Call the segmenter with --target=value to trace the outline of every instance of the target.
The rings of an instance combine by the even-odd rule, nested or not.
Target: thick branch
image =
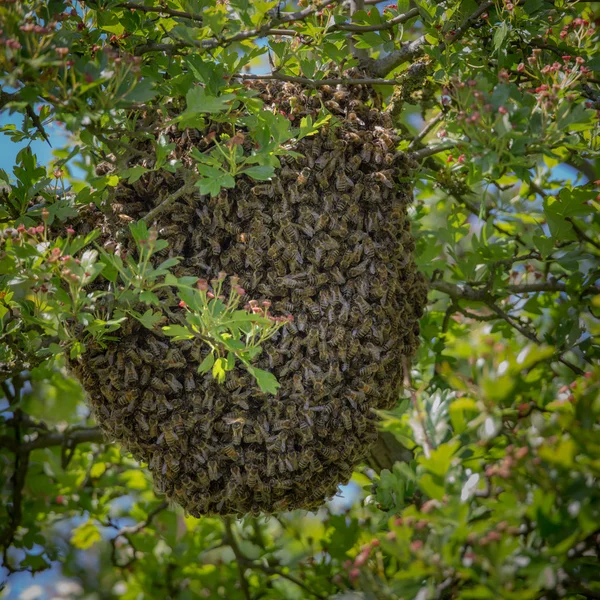
[[[413,41],[405,43],[398,49],[385,56],[370,62],[367,66],[368,71],[374,75],[379,77],[383,77],[399,66],[410,60],[413,60],[423,54],[424,47],[428,44],[424,35]],[[475,12],[468,16],[449,39],[448,42],[442,42],[437,46],[441,50],[445,49],[447,45],[460,39],[477,19],[494,5],[493,0],[485,0]]]
[[[102,443],[108,441],[99,427],[89,427],[91,428],[74,429],[42,435],[31,441],[23,443],[19,443],[8,437],[4,437],[0,438],[0,447],[4,447],[21,455],[25,455],[34,450],[56,446],[73,445],[89,442],[94,443]]]
[[[404,63],[415,59],[419,57],[423,54],[423,49],[427,42],[424,35],[413,41],[402,44],[400,48],[376,60],[371,60],[364,65],[367,71],[373,75],[379,77],[383,77]]]
[[[188,193],[192,193],[194,190],[194,185],[186,181],[180,188],[165,198],[160,204],[150,211],[143,217],[143,221],[147,224],[152,222],[158,215],[167,209],[178,199],[182,196]]]
[[[445,142],[447,143],[442,143],[435,146],[428,146],[410,154],[416,160],[420,160],[444,151],[451,149],[455,147],[455,142]]]
[[[274,73],[266,75],[262,75],[239,73],[232,76],[233,79],[254,80],[273,80],[286,81],[296,83],[310,87],[316,87],[342,85],[398,85],[394,79],[372,78],[334,78],[317,80],[296,76],[286,75],[278,73]]]

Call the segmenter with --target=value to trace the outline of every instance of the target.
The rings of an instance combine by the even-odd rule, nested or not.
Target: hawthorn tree
[[[12,171],[1,171],[0,237],[1,533],[3,578],[9,595],[37,581],[31,577],[59,563],[59,577],[71,580],[69,597],[178,598],[504,598],[509,599],[600,598],[599,385],[600,283],[600,78],[599,16],[594,3],[547,0],[376,3],[370,0],[293,2],[230,0],[52,0],[45,2],[0,0],[1,91],[4,143],[20,145]],[[72,225],[93,210],[106,210],[109,191],[123,181],[133,185],[148,171],[175,172],[180,168],[166,140],[137,121],[145,111],[178,108],[178,129],[193,127],[208,116],[235,125],[248,80],[291,82],[315,91],[365,85],[377,91],[378,110],[387,111],[400,137],[394,149],[420,164],[411,181],[415,191],[411,215],[420,271],[429,279],[429,307],[421,322],[421,350],[404,376],[404,392],[393,411],[382,414],[382,434],[368,464],[357,470],[342,496],[317,511],[242,518],[190,517],[154,494],[148,469],[105,439],[91,418],[82,390],[65,365],[86,349],[74,332],[84,330],[91,340],[118,338],[123,313],[93,315],[94,287],[115,259],[97,255],[94,233],[79,236]],[[258,181],[274,176],[286,147],[272,143],[245,166],[231,159],[197,164],[188,188],[204,197],[234,186],[244,167]],[[144,223],[130,224],[141,253],[124,269],[123,300],[142,294],[169,275],[170,265],[147,275],[145,254],[153,252]],[[331,119],[331,105],[297,123],[293,109],[277,118],[268,139],[291,140],[314,133]],[[125,163],[140,136],[153,144],[140,160]],[[206,365],[207,376],[226,377],[227,360]],[[149,311],[134,315],[152,328],[161,318],[149,302]],[[254,372],[260,388],[276,392],[272,375]],[[51,143],[53,159],[45,165],[32,149]],[[251,367],[252,349],[237,349],[231,359]],[[256,323],[263,338],[284,323]],[[208,344],[219,327],[210,320],[203,333]],[[96,167],[107,160],[118,167],[102,175]],[[230,310],[237,309],[234,283]]]

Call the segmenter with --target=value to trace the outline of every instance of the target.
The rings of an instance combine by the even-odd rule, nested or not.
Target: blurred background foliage
[[[0,1],[2,149],[0,224],[5,245],[8,228],[37,227],[43,221],[33,199],[43,197],[58,224],[91,202],[100,205],[112,180],[95,176],[94,165],[108,153],[119,154],[132,132],[127,110],[184,99],[191,85],[200,82],[207,94],[189,114],[222,110],[219,95],[240,92],[234,82],[272,72],[275,78],[343,82],[344,69],[361,67],[377,88],[404,138],[398,147],[420,161],[411,213],[421,269],[430,281],[430,306],[421,323],[422,343],[396,410],[382,416],[382,423],[415,457],[378,472],[365,465],[333,500],[316,513],[296,512],[241,520],[189,517],[155,496],[148,471],[103,438],[91,419],[80,385],[67,374],[48,326],[53,319],[51,298],[45,324],[28,311],[24,300],[36,281],[14,278],[10,253],[0,251],[1,392],[0,409],[0,535],[4,598],[344,598],[579,599],[600,597],[600,503],[599,368],[600,262],[599,17],[595,3],[538,0],[485,2],[348,3],[355,7],[352,24],[345,3],[222,2],[218,0],[17,2]]]

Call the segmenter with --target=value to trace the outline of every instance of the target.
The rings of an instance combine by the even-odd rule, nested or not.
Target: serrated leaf
[[[144,314],[140,316],[136,316],[137,320],[145,327],[150,330],[153,330],[163,317],[162,313],[157,312],[155,313],[149,308]]]
[[[254,376],[261,391],[265,393],[276,394],[278,389],[281,385],[273,374],[267,371],[254,367],[248,366],[247,370]]]

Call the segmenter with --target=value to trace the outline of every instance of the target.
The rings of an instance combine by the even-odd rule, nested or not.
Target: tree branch
[[[338,23],[333,25],[327,29],[326,33],[331,33],[339,30],[343,31],[347,31],[355,33],[363,33],[375,31],[380,31],[392,29],[398,24],[402,24],[413,18],[418,16],[419,12],[418,8],[413,8],[405,13],[397,16],[383,23],[375,25],[360,25],[352,23]]]
[[[412,159],[419,160],[453,148],[457,145],[453,142],[445,142],[447,143],[442,143],[435,146],[429,146],[416,151],[411,153]]]
[[[0,447],[8,448],[12,452],[22,455],[29,454],[32,450],[47,448],[55,446],[74,445],[87,442],[94,443],[107,443],[108,441],[99,427],[91,427],[87,428],[78,428],[68,429],[63,432],[57,432],[41,435],[32,441],[21,443],[6,436],[0,437]]]
[[[461,299],[471,301],[482,302],[499,317],[524,336],[535,343],[541,345],[542,341],[537,336],[535,332],[501,309],[496,303],[497,297],[485,289],[478,290],[468,285],[459,285],[440,280],[430,282],[430,287],[446,294],[456,302]],[[513,294],[536,292],[557,292],[566,291],[566,286],[560,282],[551,281],[534,284],[524,284],[507,286],[506,290]],[[555,359],[564,364],[579,376],[586,374],[583,370],[563,358],[559,353]]]
[[[194,185],[187,180],[179,189],[169,195],[157,206],[146,214],[142,219],[146,224],[150,223],[161,213],[167,209],[178,199],[182,196],[188,193],[192,193],[194,190]]]
[[[278,73],[274,73],[263,75],[238,73],[231,76],[232,79],[255,80],[273,80],[286,81],[296,83],[310,87],[316,87],[342,85],[397,85],[397,81],[393,79],[373,78],[335,78],[315,80],[298,76],[285,75]]]
[[[230,546],[235,556],[238,570],[238,576],[240,584],[245,600],[251,600],[251,598],[249,586],[245,576],[245,571],[244,567],[249,561],[243,554],[240,549],[233,532],[231,517],[225,517],[224,522],[226,530],[226,534],[224,537],[224,542]]]
[[[428,43],[423,35],[415,40],[404,44],[398,49],[385,56],[371,61],[366,65],[369,72],[376,76],[383,77],[405,62],[415,59],[423,54],[423,49]],[[445,49],[447,45],[460,39],[477,19],[494,5],[493,0],[487,0],[479,6],[479,8],[466,18],[447,42],[442,42],[437,46],[441,50]]]
[[[25,104],[25,110],[28,116],[31,120],[34,126],[48,144],[52,147],[49,138],[39,117],[35,112],[33,108],[30,104]],[[0,110],[2,110],[7,103],[14,102],[25,102],[19,97],[18,92],[12,93],[5,92],[0,89]]]
[[[149,512],[145,519],[131,526],[126,526],[122,527],[116,532],[115,539],[120,536],[135,534],[147,527],[151,524],[153,520],[159,513],[168,508],[169,505],[167,501],[163,501]]]
[[[203,18],[201,15],[169,8],[163,4],[163,6],[159,6],[151,7],[140,4],[136,2],[122,2],[117,6],[120,8],[135,10],[147,13],[154,13],[183,18],[199,22],[202,22]]]

